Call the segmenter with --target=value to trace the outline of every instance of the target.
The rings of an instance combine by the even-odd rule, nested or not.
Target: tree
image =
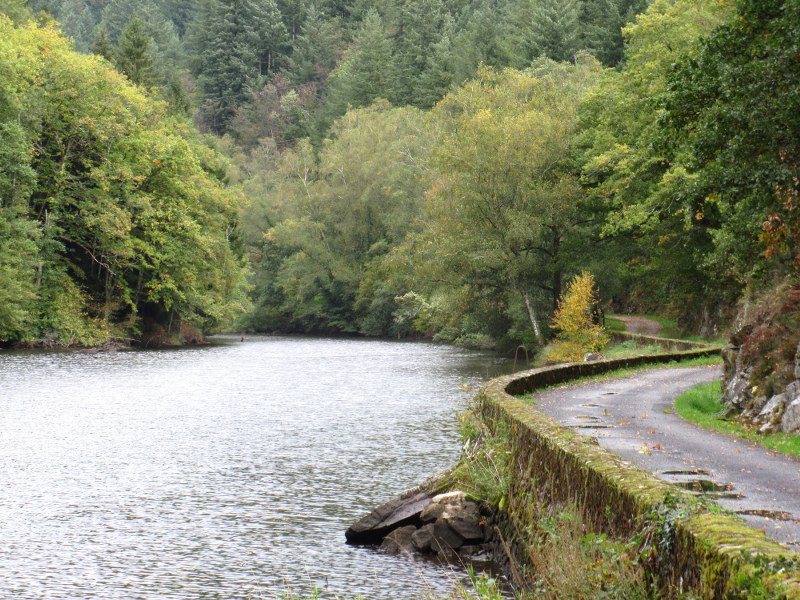
[[[509,20],[509,34],[506,42],[512,65],[519,68],[528,67],[536,58],[545,57],[558,61],[571,61],[579,50],[579,14],[581,6],[578,0],[522,0],[510,9]]]
[[[435,287],[448,286],[457,294],[469,293],[474,299],[488,292],[505,305],[500,312],[524,314],[529,330],[540,344],[543,339],[542,314],[554,309],[561,292],[561,280],[568,265],[569,245],[577,235],[582,221],[590,219],[582,208],[583,193],[575,175],[570,170],[568,163],[580,99],[594,84],[600,71],[596,62],[586,57],[573,66],[546,62],[529,72],[481,70],[478,78],[450,94],[434,109],[443,132],[436,153],[438,172],[427,198],[425,229],[416,244],[421,264],[420,278],[436,282]],[[544,308],[548,295],[550,308]]]
[[[84,0],[64,0],[58,12],[58,17],[62,27],[63,31],[73,38],[76,48],[82,51],[87,51],[91,43],[93,35],[93,30],[96,22],[96,18],[87,4]]]
[[[326,19],[313,5],[309,10],[306,19],[292,43],[292,51],[287,70],[290,78],[295,84],[300,85],[307,82],[313,82],[318,85],[323,83],[335,66],[342,44],[341,27],[337,19]]]
[[[376,10],[371,10],[364,20],[351,46],[329,77],[329,88],[325,106],[326,118],[331,120],[344,114],[349,107],[355,108],[367,106],[379,98],[388,98],[393,94],[394,76],[389,67],[392,63],[392,46],[381,18]]]
[[[265,289],[258,299],[259,313],[271,319],[284,314],[283,329],[323,332],[365,332],[371,334],[385,334],[392,331],[392,315],[396,307],[393,297],[408,290],[392,290],[367,274],[379,271],[382,258],[401,241],[413,226],[426,184],[424,168],[429,141],[421,112],[412,108],[393,108],[384,101],[369,107],[350,111],[333,125],[330,138],[321,149],[318,164],[314,161],[312,148],[305,142],[280,154],[267,152],[268,163],[260,167],[264,175],[246,184],[246,189],[258,199],[250,219],[267,224],[267,231],[256,240],[259,247],[257,260],[273,274],[269,277],[257,274]],[[275,320],[271,320],[259,326],[276,327]]]
[[[693,184],[678,155],[668,149],[661,123],[664,114],[662,104],[672,66],[696,52],[701,39],[726,19],[731,9],[713,0],[680,0],[676,2],[658,0],[624,29],[627,45],[624,66],[620,71],[606,71],[600,85],[587,95],[581,110],[582,182],[608,213],[602,235],[603,245],[616,247],[618,294],[627,294],[628,304],[643,310],[662,310],[671,303],[683,323],[697,325],[703,314],[713,315],[722,299],[720,289],[702,271],[702,264],[711,244],[707,222],[693,218],[697,213],[685,207],[682,198]],[[604,279],[611,270],[597,275]],[[609,283],[603,282],[604,289],[610,290]]]
[[[275,0],[219,0],[214,3],[205,5],[198,14],[201,21],[194,25],[194,36],[205,35],[205,41],[199,49],[200,55],[194,64],[202,87],[204,119],[210,129],[216,133],[224,133],[238,106],[242,105],[253,91],[258,88],[263,76],[271,72],[278,51],[285,42],[285,32]]]
[[[713,32],[692,59],[681,64],[670,77],[667,99],[667,132],[677,151],[688,155],[683,165],[692,184],[686,196],[686,210],[713,227],[714,251],[709,265],[715,271],[723,270],[743,284],[752,278],[794,276],[800,274],[800,231],[797,214],[800,189],[800,100],[795,92],[800,88],[800,72],[797,68],[797,43],[800,3],[796,0],[737,0],[737,17]]]
[[[155,86],[158,81],[153,58],[151,54],[151,38],[145,33],[143,21],[138,15],[134,15],[122,32],[118,45],[114,52],[114,62],[119,71],[125,74],[131,82],[146,88]]]
[[[558,306],[552,317],[551,326],[556,333],[556,338],[547,351],[547,362],[569,362],[582,361],[586,352],[596,352],[608,344],[609,338],[603,326],[595,322],[593,317],[598,301],[593,275],[587,271],[574,277],[568,286],[566,293],[560,298]]]
[[[420,77],[427,65],[428,58],[435,44],[441,40],[445,23],[448,16],[443,0],[396,0],[393,19],[390,24],[393,53],[393,65],[391,70],[396,80],[393,84],[393,94],[386,97],[398,105],[412,105],[421,106],[420,97],[424,95],[420,83]]]
[[[28,0],[0,0],[0,13],[4,14],[15,23],[22,23],[32,18],[32,12]]]
[[[205,328],[224,322],[244,306],[244,270],[236,245],[239,198],[223,189],[219,176],[225,169],[220,157],[203,145],[185,122],[168,117],[164,104],[155,102],[98,56],[77,54],[62,35],[51,27],[14,28],[6,18],[0,16],[0,69],[4,74],[0,86],[7,86],[0,98],[0,128],[4,133],[4,149],[0,151],[3,251],[18,254],[0,259],[0,278],[15,276],[15,286],[8,286],[17,300],[0,315],[3,340],[36,339],[68,345],[96,343],[115,333],[123,335],[141,334],[144,328],[155,325],[175,333],[183,321]],[[5,163],[16,154],[17,166],[10,170]]]
[[[90,49],[92,53],[101,56],[110,62],[113,62],[114,58],[114,48],[104,27],[99,27],[94,40]]]

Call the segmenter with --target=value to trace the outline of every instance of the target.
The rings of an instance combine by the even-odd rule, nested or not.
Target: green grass
[[[721,365],[721,357],[717,356],[711,356],[709,357],[700,357],[665,363],[655,363],[645,364],[638,366],[618,369],[604,373],[576,378],[562,383],[558,383],[536,389],[531,393],[525,393],[517,397],[530,402],[533,395],[543,391],[565,387],[579,384],[620,379],[630,376],[639,372],[654,369],[660,369],[682,367],[713,366]]]
[[[675,402],[675,410],[683,418],[704,428],[750,441],[768,449],[800,458],[800,436],[795,434],[776,433],[764,435],[749,427],[737,421],[723,419],[724,408],[721,399],[722,394],[721,383],[717,382],[695,386],[677,398]]]
[[[607,316],[605,319],[605,327],[608,332],[626,332],[626,326],[624,322],[612,316]]]

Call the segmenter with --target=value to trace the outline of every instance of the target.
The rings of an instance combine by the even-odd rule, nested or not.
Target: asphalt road
[[[534,394],[536,408],[564,425],[596,438],[601,446],[619,455],[630,462],[682,487],[714,497],[721,505],[742,515],[752,526],[763,530],[772,538],[800,550],[800,461],[762,448],[749,442],[710,432],[685,421],[671,411],[674,399],[692,386],[720,378],[719,367],[692,367],[647,370],[623,379],[570,385]]]

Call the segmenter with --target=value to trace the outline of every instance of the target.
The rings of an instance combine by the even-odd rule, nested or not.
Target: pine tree
[[[342,35],[338,19],[326,19],[313,5],[308,11],[308,15],[292,45],[292,51],[287,71],[291,80],[298,85],[307,82],[320,83],[325,80],[336,64],[337,52],[342,43]]]
[[[420,77],[425,68],[433,46],[441,39],[445,19],[447,15],[443,0],[396,0],[394,11],[394,21],[389,23],[389,27],[392,32],[392,39],[394,51],[393,62],[393,71],[396,78],[394,96],[390,98],[395,104],[402,105],[412,104],[419,106],[420,84]]]
[[[568,61],[573,59],[580,47],[579,28],[580,5],[578,0],[524,0],[510,11],[509,20],[508,54],[512,65],[523,67],[530,65],[536,58],[545,57],[558,61]]]
[[[386,33],[383,22],[377,11],[372,10],[367,15],[350,49],[330,76],[330,90],[326,106],[327,117],[331,120],[345,113],[348,107],[362,107],[368,105],[378,98],[387,98],[392,96],[395,77],[389,70],[392,60],[392,44]]]
[[[500,67],[509,64],[501,43],[503,33],[502,28],[501,17],[506,11],[506,0],[480,0],[464,10],[459,23],[459,32],[454,42],[454,81],[461,82],[474,76],[479,65]]]
[[[316,7],[310,5],[309,0],[278,0],[278,7],[281,13],[285,27],[290,39],[294,40],[300,35],[302,27],[306,20],[310,10],[316,11]]]
[[[100,26],[98,29],[95,38],[91,47],[91,52],[103,57],[112,63],[114,59],[114,50],[109,37],[104,27]]]
[[[204,119],[208,127],[217,133],[224,132],[237,107],[243,104],[252,92],[260,86],[262,76],[270,72],[284,47],[286,35],[275,0],[220,0],[202,8],[201,16],[209,21],[197,23],[197,30],[207,34],[206,40],[195,63],[202,87]]]
[[[284,63],[289,47],[288,42],[289,38],[286,27],[283,22],[281,13],[275,0],[255,0],[251,14],[259,39],[258,53],[259,59],[259,74],[263,76],[275,72],[277,67]]]
[[[87,51],[92,41],[92,33],[96,20],[95,16],[84,0],[64,0],[58,12],[58,20],[60,21],[63,31],[73,38],[76,49],[80,51]]]
[[[418,88],[416,96],[416,104],[422,108],[430,108],[444,96],[454,84],[462,83],[455,80],[455,59],[454,55],[455,23],[453,19],[448,16],[443,25],[441,38],[431,47],[427,57],[425,67],[419,78]]]
[[[143,21],[138,15],[134,15],[122,33],[114,55],[114,62],[117,69],[126,75],[133,83],[146,87],[152,87],[156,85],[158,79],[152,54],[152,39],[145,33]]]

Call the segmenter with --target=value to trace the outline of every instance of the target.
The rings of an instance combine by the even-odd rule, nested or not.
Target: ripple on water
[[[201,348],[166,351],[100,353],[30,352],[0,353],[0,478],[0,530],[2,534],[0,598],[221,598],[272,597],[289,588],[302,593],[313,586],[345,598],[359,592],[370,598],[417,598],[426,593],[446,594],[457,576],[430,562],[392,557],[344,544],[344,528],[377,504],[453,463],[459,451],[455,413],[472,394],[464,389],[491,374],[492,359],[476,353],[425,344],[265,337]]]

